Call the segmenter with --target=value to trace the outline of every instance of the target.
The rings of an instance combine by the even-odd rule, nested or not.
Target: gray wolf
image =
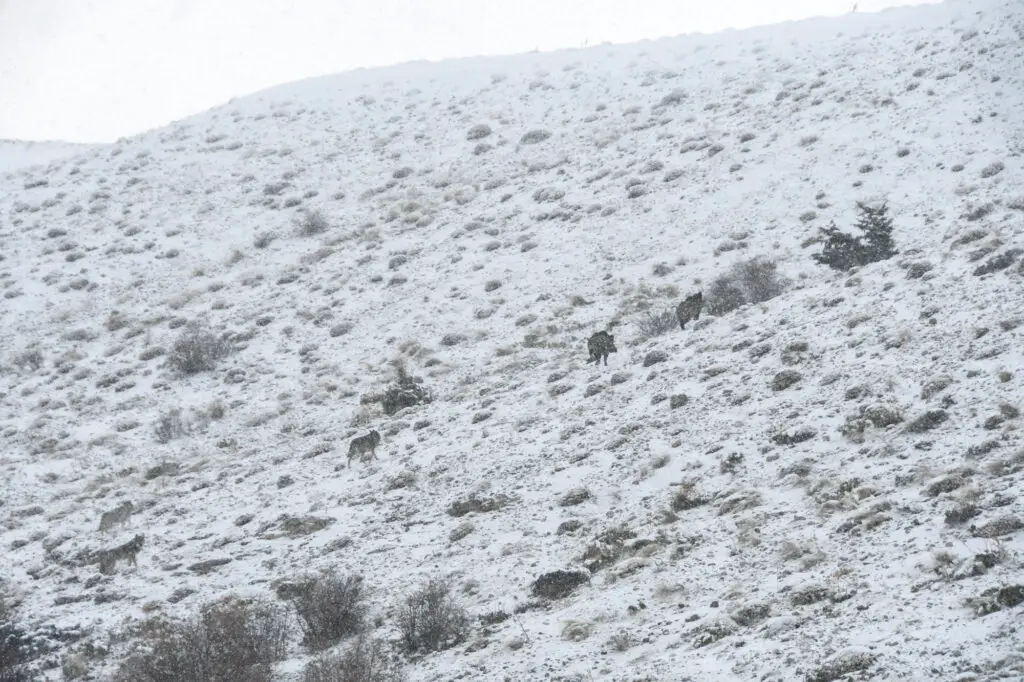
[[[121,525],[127,522],[134,510],[133,505],[131,501],[125,501],[114,509],[104,512],[101,516],[99,527],[99,531],[106,531],[111,529],[115,526]]]
[[[603,357],[605,366],[607,366],[607,360],[609,353],[617,352],[614,342],[614,337],[606,331],[600,331],[589,337],[588,344],[589,358],[587,362],[595,362],[599,364]]]
[[[352,458],[358,456],[362,462],[366,462],[375,457],[375,449],[380,442],[381,438],[379,433],[375,430],[371,430],[369,434],[355,438],[351,441],[348,456],[348,466],[351,467]],[[369,456],[365,455],[369,452]]]
[[[682,329],[685,329],[685,324],[691,320],[698,320],[703,304],[702,290],[694,294],[689,296],[680,303],[676,309],[676,315]]]
[[[144,535],[138,534],[131,540],[121,545],[111,549],[101,550],[97,553],[97,557],[99,564],[99,569],[101,573],[106,574],[112,573],[118,560],[127,559],[132,566],[137,565],[136,558],[144,543]]]

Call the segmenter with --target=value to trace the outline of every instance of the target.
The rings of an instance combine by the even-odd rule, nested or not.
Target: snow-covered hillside
[[[94,148],[99,145],[90,145],[61,142],[37,142],[0,139],[0,174],[13,172],[33,166],[44,165],[61,158],[70,157]]]
[[[400,644],[399,606],[431,578],[445,578],[474,623],[465,642],[404,663],[410,680],[831,680],[992,680],[1024,677],[1021,621],[1024,463],[1020,410],[1024,408],[1024,6],[1012,0],[955,0],[945,4],[625,46],[398,67],[308,80],[251,96],[163,129],[0,178],[0,532],[2,592],[22,629],[48,629],[54,648],[33,661],[50,678],[108,679],[153,616],[188,617],[227,593],[281,602],[281,584],[322,568],[365,576],[373,637]],[[899,255],[843,274],[815,263],[820,227],[853,230],[857,202],[888,202]],[[730,311],[716,282],[754,258],[776,263],[780,295]],[[396,381],[399,364],[433,399],[386,415],[378,397]],[[185,336],[225,351],[209,371],[175,372],[176,344]],[[558,570],[586,572],[590,579],[559,599],[535,595],[536,579]],[[101,574],[94,552],[119,545],[144,534],[137,560]],[[681,330],[665,312],[699,289],[709,301],[703,316]],[[346,463],[350,441],[374,428],[383,436],[374,461]],[[616,338],[607,366],[588,364],[586,338],[605,328]],[[309,655],[294,635],[276,679],[299,679]],[[128,522],[99,532],[100,518],[127,500],[135,506]]]

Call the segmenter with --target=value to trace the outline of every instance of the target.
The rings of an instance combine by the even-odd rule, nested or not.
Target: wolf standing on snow
[[[676,309],[676,315],[682,329],[685,329],[685,324],[691,320],[698,320],[703,304],[702,290],[694,294],[689,296],[680,303]]]
[[[137,555],[141,550],[144,543],[144,534],[137,534],[129,541],[119,546],[105,550],[100,550],[96,555],[99,565],[100,572],[104,574],[109,574],[113,572],[118,560],[126,559],[133,566],[137,565]]]
[[[351,468],[352,458],[358,456],[362,462],[368,462],[370,459],[375,457],[375,449],[380,442],[381,438],[379,433],[375,430],[371,430],[369,434],[355,438],[351,441],[348,456],[348,467]],[[365,455],[369,452],[369,456]]]
[[[587,362],[595,362],[599,364],[602,357],[606,366],[609,353],[617,352],[614,342],[614,337],[606,331],[600,331],[589,337],[588,344],[589,358]]]
[[[118,525],[122,525],[127,522],[134,510],[134,507],[131,501],[125,501],[114,509],[104,512],[101,516],[99,527],[100,532],[109,530]]]

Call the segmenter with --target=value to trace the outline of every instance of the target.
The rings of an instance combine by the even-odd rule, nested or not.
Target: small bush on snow
[[[470,513],[484,513],[501,510],[510,504],[513,500],[508,496],[502,493],[487,497],[481,497],[475,493],[465,500],[452,502],[445,512],[452,517],[459,518]]]
[[[636,538],[636,533],[625,526],[614,526],[597,535],[592,543],[587,546],[581,558],[584,566],[589,572],[594,573],[614,564],[628,552],[627,543]],[[547,575],[546,579],[552,584],[544,588],[545,595],[556,589],[560,582],[570,579],[565,576],[557,577],[557,575],[565,572],[557,572]]]
[[[976,276],[985,276],[1008,268],[1014,264],[1024,251],[1024,249],[1016,248],[1011,248],[1004,252],[987,260],[986,262],[976,268],[972,274]]]
[[[0,594],[0,682],[33,682],[38,679],[37,675],[27,669],[28,662],[46,651],[37,650],[36,643],[29,634],[11,620],[13,616],[5,607],[2,594]]]
[[[330,227],[329,221],[320,210],[310,210],[304,212],[301,216],[296,219],[296,225],[301,235],[310,236],[323,233]]]
[[[44,357],[40,350],[36,348],[31,348],[18,353],[11,358],[11,362],[21,371],[29,370],[30,371],[35,371],[41,368],[44,363]]]
[[[989,178],[998,174],[1004,170],[1005,164],[999,160],[986,166],[981,170],[980,175],[983,178]]]
[[[214,369],[219,361],[228,355],[230,351],[230,345],[228,341],[216,335],[209,330],[197,325],[189,325],[174,343],[166,361],[172,369],[183,375],[189,375]]]
[[[266,196],[277,196],[284,192],[290,185],[287,181],[279,181],[277,182],[266,184],[263,189],[263,194]]]
[[[639,641],[637,637],[628,631],[623,629],[612,635],[608,641],[608,646],[619,652],[624,652],[636,645]]]
[[[150,621],[145,632],[143,651],[128,658],[113,677],[116,682],[195,682],[201,680],[244,680],[248,682],[271,682],[271,664],[284,658],[290,634],[286,612],[276,604],[230,599],[204,607],[198,618],[183,622],[160,620]]]
[[[576,506],[584,502],[592,497],[592,493],[585,487],[581,487],[569,491],[560,498],[558,504],[562,507]]]
[[[714,643],[736,632],[740,626],[730,617],[726,615],[718,615],[710,618],[699,625],[690,633],[693,635],[692,646],[695,648],[700,648]]]
[[[448,347],[457,345],[466,341],[467,337],[463,334],[451,332],[445,334],[440,341],[441,345]]]
[[[724,274],[713,280],[705,296],[707,312],[717,316],[730,312],[748,304],[765,302],[781,294],[785,288],[785,281],[778,275],[776,262],[772,259],[760,256],[736,263]]]
[[[699,491],[695,481],[691,481],[680,484],[677,488],[671,500],[671,507],[674,512],[682,511],[692,509],[707,504],[710,500],[709,496]]]
[[[490,126],[486,124],[478,124],[470,128],[467,132],[466,136],[467,140],[478,140],[488,136],[493,132]]]
[[[365,600],[366,594],[362,577],[354,575],[342,576],[335,573],[324,573],[303,580],[287,589],[287,596],[294,605],[304,634],[303,643],[312,650],[316,651],[328,648],[342,639],[362,632],[367,611]]]
[[[564,625],[561,635],[562,639],[571,642],[581,642],[586,640],[594,633],[594,625],[590,622],[574,620],[570,620]]]
[[[659,103],[659,106],[664,107],[678,105],[686,98],[686,94],[683,90],[676,88],[662,98]]]
[[[805,679],[809,682],[827,682],[847,678],[847,676],[867,669],[876,661],[877,655],[865,650],[855,649],[848,649],[837,654],[813,672],[808,673]]]
[[[168,411],[160,416],[154,425],[154,436],[158,443],[165,444],[175,439],[188,435],[189,431],[189,426],[180,409],[175,408]]]
[[[927,411],[914,419],[905,428],[906,432],[916,434],[923,433],[937,427],[948,419],[948,414],[945,410],[939,409],[935,409]]]
[[[481,624],[485,626],[493,626],[505,622],[511,617],[510,614],[503,610],[497,610],[483,614],[478,617]]]
[[[310,662],[304,670],[302,682],[401,682],[407,679],[400,662],[388,646],[380,641],[360,636],[344,653],[322,656]]]
[[[674,330],[678,324],[674,309],[668,309],[659,313],[649,312],[645,313],[637,323],[640,340],[646,340],[659,336]]]
[[[520,140],[520,144],[525,145],[537,144],[546,140],[551,137],[551,133],[549,131],[541,129],[536,129],[528,132],[523,135]]]
[[[384,392],[379,398],[382,408],[386,415],[390,416],[407,407],[429,403],[433,400],[429,390],[422,385],[422,379],[408,374],[403,363],[395,363],[396,373],[396,380]]]
[[[532,594],[537,597],[549,599],[559,599],[568,596],[580,586],[590,581],[589,573],[578,571],[563,571],[559,570],[541,575],[532,585]]]
[[[794,385],[802,380],[802,375],[795,370],[789,369],[778,372],[772,379],[770,385],[772,390],[778,392],[786,389]]]
[[[433,652],[448,649],[464,641],[469,635],[471,620],[468,614],[451,593],[451,586],[449,582],[435,578],[407,598],[398,610],[398,623],[402,638],[402,644],[407,653]]]
[[[992,587],[987,589],[976,598],[967,599],[967,605],[973,609],[976,615],[981,616],[987,615],[1001,610],[1018,606],[1024,602],[1024,585],[1017,584],[998,587]]]
[[[263,249],[270,245],[278,236],[274,233],[267,230],[256,235],[254,239],[254,246],[258,249]]]

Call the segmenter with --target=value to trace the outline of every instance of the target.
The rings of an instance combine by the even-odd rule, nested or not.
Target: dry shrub
[[[710,500],[710,496],[700,491],[695,481],[686,481],[678,485],[671,499],[671,509],[675,512],[689,510],[707,504]]]
[[[532,595],[539,598],[555,600],[564,598],[570,595],[579,587],[590,582],[590,572],[557,570],[539,576],[531,586]]]
[[[730,312],[744,305],[764,302],[781,294],[785,288],[785,282],[777,273],[777,264],[774,260],[764,256],[759,256],[735,264],[724,274],[713,280],[706,295],[706,309],[711,314],[717,316]]]
[[[320,210],[310,210],[303,213],[296,221],[296,225],[300,234],[307,236],[311,236],[323,233],[329,229],[330,225],[327,219]]]
[[[409,375],[402,360],[394,362],[396,374],[396,380],[384,392],[380,397],[381,406],[386,415],[390,416],[407,407],[411,407],[416,405],[430,403],[433,399],[431,393],[423,384],[423,379]]]
[[[635,532],[623,526],[617,526],[600,533],[585,550],[582,556],[582,561],[587,570],[594,573],[617,562],[627,551],[626,543],[636,538]],[[549,577],[548,581],[554,580]]]
[[[271,665],[284,658],[291,633],[286,612],[276,604],[232,598],[206,606],[197,618],[184,622],[163,620],[149,621],[143,640],[141,652],[130,657],[121,665],[114,678],[115,682],[271,682]]]
[[[277,237],[276,233],[269,231],[265,231],[257,234],[254,238],[254,246],[258,249],[263,249],[269,246]]]
[[[289,598],[295,606],[304,635],[303,643],[312,650],[317,651],[330,647],[342,639],[362,632],[368,607],[365,602],[366,592],[361,576],[351,575],[343,577],[334,573],[326,572],[319,575],[307,578],[291,588]]]
[[[174,343],[168,357],[167,361],[170,367],[180,374],[185,375],[190,375],[205,371],[213,370],[219,361],[228,355],[230,351],[230,345],[228,341],[216,335],[211,331],[198,325],[189,325],[182,333]]]
[[[430,580],[425,586],[407,598],[399,610],[398,618],[404,650],[409,653],[442,651],[460,643],[468,637],[471,621],[470,617],[464,608],[459,605],[451,592],[450,582],[436,578]]]
[[[0,602],[0,628],[0,682],[33,682],[38,678],[25,665],[33,656],[25,633],[12,623],[7,622],[2,611],[3,606]]]
[[[674,330],[678,326],[679,322],[673,309],[668,309],[659,313],[649,312],[645,313],[637,323],[640,340],[645,340],[659,336]]]
[[[400,662],[391,650],[380,641],[367,638],[362,635],[356,639],[348,650],[341,654],[325,655],[318,658],[309,663],[303,673],[302,682],[401,682],[407,679]]]
[[[189,434],[190,430],[189,424],[183,415],[181,409],[175,408],[164,413],[160,416],[154,425],[154,436],[157,442],[161,444],[165,444],[175,439],[183,437]]]
[[[509,496],[502,493],[499,493],[489,497],[483,497],[473,492],[467,500],[455,501],[450,504],[446,511],[451,516],[458,518],[470,513],[484,513],[501,510],[510,504],[512,500]]]
[[[876,662],[878,655],[872,652],[856,648],[852,648],[837,653],[815,670],[808,673],[805,677],[806,682],[829,682],[842,679],[852,679],[853,675],[858,673],[862,674]]]
[[[11,362],[21,371],[35,371],[41,368],[44,363],[44,357],[38,348],[31,348],[12,355]]]

